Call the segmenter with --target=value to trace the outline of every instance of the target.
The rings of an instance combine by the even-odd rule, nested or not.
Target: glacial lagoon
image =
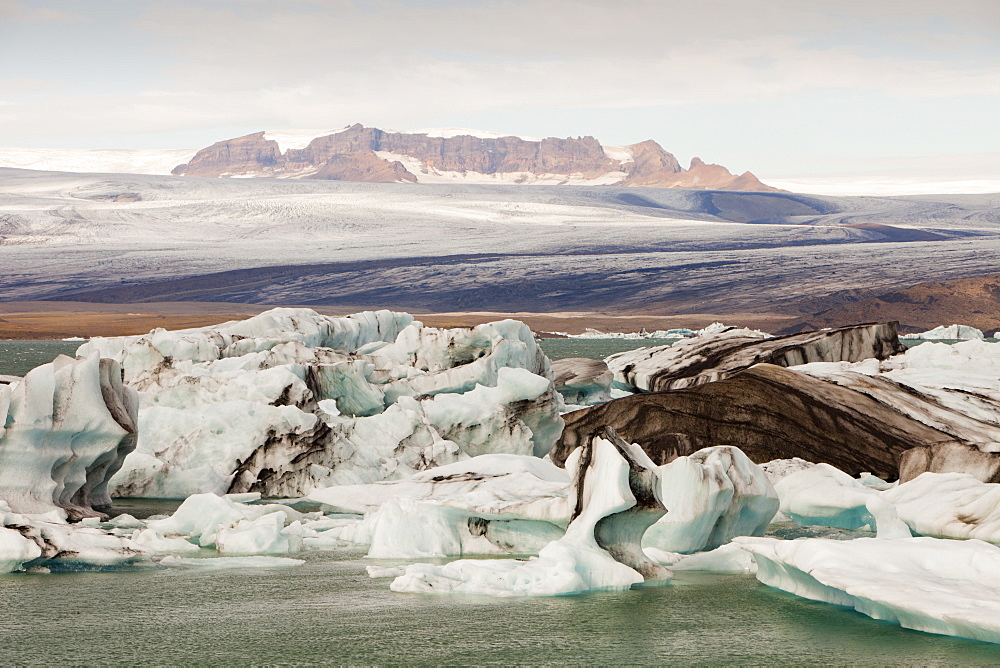
[[[840,664],[917,665],[996,664],[1000,659],[1000,646],[910,631],[834,606],[804,600],[764,586],[751,575],[725,575],[679,572],[667,587],[550,598],[504,599],[475,596],[438,596],[391,593],[388,579],[370,579],[365,572],[366,561],[358,552],[305,552],[303,567],[212,571],[169,569],[136,570],[123,572],[4,575],[0,583],[4,605],[0,613],[0,654],[6,663],[76,663],[83,655],[90,664],[194,664],[233,665],[262,664],[546,664],[823,665]]]
[[[364,567],[373,563],[389,567],[403,562],[365,560],[361,551],[343,549],[296,554],[307,562],[300,567],[215,570],[136,567],[105,571],[6,575],[1,577],[0,652],[6,663],[73,663],[83,654],[93,664],[394,664],[403,663],[498,664],[539,663],[727,665],[731,664],[855,664],[984,665],[1000,663],[1000,646],[962,639],[936,636],[873,620],[849,609],[800,599],[760,584],[754,576],[679,572],[666,587],[549,598],[501,599],[476,596],[430,596],[389,592],[389,578],[370,579]],[[2,342],[0,373],[20,374],[60,353],[73,352],[78,342]],[[659,341],[550,339],[542,344],[549,356],[602,356]],[[122,500],[115,510],[141,517],[172,510],[178,502]]]

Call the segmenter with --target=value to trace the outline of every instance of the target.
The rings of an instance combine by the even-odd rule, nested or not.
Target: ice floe
[[[737,545],[753,554],[757,564],[757,578],[763,583],[802,597],[850,607],[872,618],[894,622],[907,628],[1000,643],[1000,548],[980,541],[955,541],[924,537],[895,539],[865,538],[843,541],[810,538],[791,540],[745,537],[734,539]]]
[[[227,569],[260,568],[293,567],[302,565],[306,562],[300,559],[277,557],[258,556],[187,558],[176,556],[168,556],[159,561],[161,566],[172,567],[183,567],[215,570]]]

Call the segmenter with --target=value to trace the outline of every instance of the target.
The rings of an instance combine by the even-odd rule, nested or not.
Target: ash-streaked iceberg
[[[511,320],[449,330],[425,327],[408,315],[386,311],[368,312],[340,318],[323,316],[307,309],[274,309],[248,320],[177,332],[156,330],[145,336],[90,340],[80,352],[96,350],[123,363],[126,379],[140,394],[138,448],[112,482],[116,495],[179,498],[198,493],[259,492],[269,496],[300,496],[318,487],[405,478],[421,470],[490,452],[544,455],[562,432],[562,398],[554,391],[549,363],[527,326]]]
[[[643,546],[669,552],[690,553],[714,549],[729,542],[734,536],[761,536],[779,508],[778,495],[762,469],[749,460],[739,449],[731,446],[717,446],[701,450],[689,456],[683,456],[658,468],[659,497],[669,512],[647,530],[642,539]]]
[[[873,415],[884,406],[925,432],[930,437],[914,438],[906,451],[899,453],[898,475],[902,481],[912,480],[925,471],[968,473],[985,482],[1000,482],[1000,343],[971,340],[951,345],[940,343],[925,343],[882,361],[868,360],[856,363],[820,363],[798,366],[793,369],[858,393],[858,402],[877,402]]]
[[[723,327],[671,345],[636,349],[607,357],[606,362],[615,375],[615,383],[649,392],[686,388],[726,378],[755,364],[762,363],[789,366],[811,362],[860,361],[872,357],[882,359],[904,350],[897,339],[897,323],[887,323],[841,327],[776,337],[754,330]]]
[[[93,353],[77,360],[62,355],[51,363],[39,366],[15,384],[0,384],[0,496],[16,513],[41,514],[57,511],[62,517],[72,519],[101,516],[100,510],[111,506],[107,482],[119,469],[136,444],[138,399],[135,391],[123,385],[119,363]]]
[[[552,370],[556,389],[563,397],[567,404],[576,405],[591,405],[609,401],[612,397],[612,383],[614,375],[604,361],[585,358],[564,358],[552,362]]]
[[[537,556],[527,560],[457,560],[441,566],[430,564],[412,564],[391,585],[392,591],[426,593],[475,593],[499,596],[551,595],[570,594],[592,590],[625,589],[645,581],[662,582],[670,577],[669,570],[650,560],[640,547],[641,534],[666,511],[658,497],[655,467],[641,449],[625,442],[608,429],[571,455],[567,468],[574,482],[574,507],[571,521],[563,537],[546,545]]]

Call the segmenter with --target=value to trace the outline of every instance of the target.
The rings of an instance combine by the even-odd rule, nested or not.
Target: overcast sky
[[[653,138],[684,161],[694,156],[765,176],[829,174],[852,170],[932,170],[946,164],[974,175],[1000,177],[1000,0],[649,0],[402,1],[256,0],[0,0],[0,146],[87,148],[194,148],[261,129],[338,127],[355,122],[383,128],[466,127],[533,136],[594,136],[610,146]]]

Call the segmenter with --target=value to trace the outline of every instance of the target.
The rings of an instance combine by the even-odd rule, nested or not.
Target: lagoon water
[[[764,586],[751,575],[678,573],[669,586],[580,596],[522,599],[390,593],[388,578],[370,579],[362,552],[341,550],[292,555],[307,560],[301,567],[212,571],[147,567],[105,572],[0,575],[0,657],[4,664],[210,664],[214,665],[283,664],[476,664],[886,665],[1000,665],[1000,646],[905,630],[893,624],[872,620],[849,609],[800,599]],[[78,342],[0,342],[0,372],[18,375],[60,353],[72,353]],[[620,350],[660,343],[648,340],[549,340],[542,345],[552,357],[579,356],[602,357]],[[119,500],[115,509],[141,517],[171,510],[177,502]]]
[[[312,552],[303,567],[214,571],[161,569],[103,573],[13,574],[0,577],[0,653],[5,663],[210,665],[311,664],[619,664],[918,665],[995,664],[1000,661],[999,646],[905,630],[838,607],[799,599],[759,584],[753,576],[681,573],[666,587],[566,597],[521,599],[403,594],[389,592],[389,579],[369,579],[360,553]]]
[[[43,340],[0,340],[0,375],[7,375],[22,376],[35,367],[49,362],[59,355],[64,354],[73,356],[83,341]]]

